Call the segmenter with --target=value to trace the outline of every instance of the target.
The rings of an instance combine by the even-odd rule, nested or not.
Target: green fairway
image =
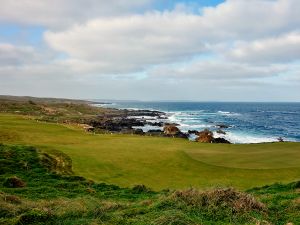
[[[69,155],[73,161],[73,169],[76,174],[101,182],[116,184],[122,186],[132,186],[136,184],[143,184],[157,190],[167,188],[199,187],[204,188],[215,186],[232,186],[242,189],[278,182],[288,182],[300,179],[300,143],[280,143],[241,145],[211,144],[196,143],[181,139],[149,137],[130,135],[111,135],[107,134],[99,135],[88,133],[76,128],[55,124],[39,122],[14,115],[0,114],[0,143],[23,144],[32,145],[44,151],[59,150]]]

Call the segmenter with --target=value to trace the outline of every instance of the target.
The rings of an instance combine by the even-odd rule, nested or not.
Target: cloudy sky
[[[99,99],[174,100],[215,101],[300,101],[300,0],[294,0],[131,0],[0,0],[0,94]]]

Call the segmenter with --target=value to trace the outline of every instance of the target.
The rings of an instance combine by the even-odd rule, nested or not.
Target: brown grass
[[[218,207],[227,207],[232,208],[235,212],[240,213],[254,211],[265,211],[266,209],[265,205],[255,199],[252,195],[237,191],[232,188],[225,189],[217,189],[209,191],[202,192],[195,189],[191,189],[180,191],[176,191],[169,196],[175,201],[182,201],[186,204],[190,206],[197,207],[209,207],[213,206]]]

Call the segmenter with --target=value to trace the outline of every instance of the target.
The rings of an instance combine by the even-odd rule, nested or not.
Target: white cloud
[[[57,32],[49,31],[45,33],[45,39],[51,48],[69,55],[70,59],[65,63],[71,63],[76,67],[75,62],[78,62],[78,67],[91,65],[91,68],[98,68],[98,73],[122,73],[135,72],[157,64],[174,63],[186,60],[209,51],[215,51],[216,46],[223,46],[221,54],[225,54],[236,41],[253,41],[263,38],[267,40],[275,35],[284,34],[295,30],[300,23],[300,15],[297,10],[300,9],[300,1],[290,0],[280,0],[276,1],[264,0],[255,0],[251,1],[241,0],[229,0],[215,7],[207,7],[203,9],[201,14],[194,14],[180,10],[160,12],[150,12],[140,15],[119,16],[112,18],[100,18],[91,20],[84,24],[74,26],[66,30]],[[291,47],[282,52],[278,46],[277,51],[286,54],[290,54]],[[280,41],[271,42],[270,47]],[[292,58],[295,54],[287,57]],[[286,47],[282,45],[282,49]]]
[[[281,73],[288,71],[288,66],[284,65],[265,65],[261,66],[242,63],[229,62],[216,60],[211,61],[205,60],[207,61],[197,61],[187,64],[180,66],[161,66],[154,69],[150,70],[149,75],[153,77],[162,77],[176,79],[193,79],[217,81],[224,80],[230,81],[235,80],[246,80],[247,83],[251,79],[259,80],[261,78],[272,77],[277,76]]]
[[[0,22],[19,23],[19,24],[43,26],[51,28],[62,28],[73,24],[85,22],[87,20],[91,18],[106,16],[112,16],[131,12],[144,7],[152,1],[150,0],[132,0],[128,1],[122,0],[110,0],[109,2],[105,0],[29,0],[1,0],[0,15]]]
[[[34,48],[31,46],[18,46],[7,43],[0,43],[0,66],[20,66],[26,64],[34,64],[42,62],[46,60],[50,60],[49,59],[54,56],[49,52],[39,52]]]
[[[153,10],[146,12],[136,10],[153,1],[141,0],[131,1],[113,0],[109,2],[102,0],[47,0],[43,1],[23,0],[2,0],[0,10],[0,23],[10,22],[19,24],[40,25],[45,27],[44,41],[50,47],[46,51],[28,46],[16,46],[9,44],[0,44],[0,89],[2,93],[12,91],[18,94],[23,91],[27,94],[45,93],[49,96],[120,98],[215,100],[232,100],[279,99],[281,95],[289,99],[300,99],[298,86],[292,83],[299,80],[299,72],[291,66],[299,60],[300,12],[300,0],[228,0],[215,7],[201,8],[198,14],[188,8],[180,7],[173,10],[160,12]],[[143,75],[139,79],[135,79],[134,73]],[[57,54],[54,60],[52,50]],[[211,91],[211,96],[205,95]],[[283,91],[277,93],[278,88]]]
[[[273,35],[275,35],[293,30],[299,28],[300,20],[300,0],[228,0],[223,3],[215,7],[207,7],[203,9],[203,19],[205,20],[204,24],[210,34],[216,33],[216,35],[223,38],[226,37],[231,37],[235,39],[255,39],[259,37],[263,37]]]
[[[88,62],[97,62],[102,65],[106,65],[105,72],[124,72],[134,71],[146,68],[146,66],[182,60],[206,50],[205,46],[202,42],[197,32],[191,33],[191,26],[196,27],[198,17],[194,15],[179,14],[171,12],[160,13],[150,13],[143,15],[138,15],[123,17],[119,17],[112,19],[101,19],[93,20],[84,25],[76,26],[64,32],[46,32],[45,39],[52,48],[68,54],[73,59],[80,61],[85,60]]]
[[[228,56],[236,60],[248,61],[255,62],[284,62],[295,61],[300,59],[300,33],[290,33],[279,37],[263,39],[248,43],[249,42],[241,42],[237,43],[235,47],[229,52]]]

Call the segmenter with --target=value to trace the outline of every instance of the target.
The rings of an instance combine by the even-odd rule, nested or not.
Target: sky
[[[292,0],[148,0],[102,0],[0,0],[0,95],[12,95],[90,99],[139,100],[154,101],[177,100],[202,101],[300,101],[300,0]]]

